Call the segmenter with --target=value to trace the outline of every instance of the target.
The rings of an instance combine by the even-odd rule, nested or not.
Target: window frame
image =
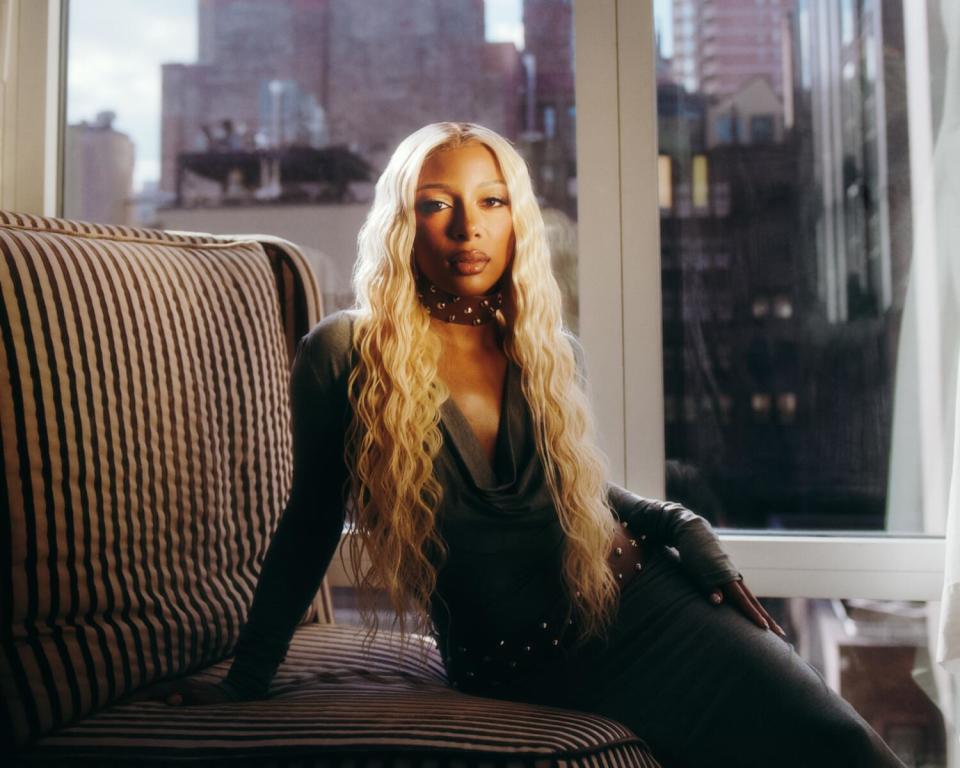
[[[590,371],[598,434],[610,461],[611,479],[647,496],[663,497],[665,460],[658,189],[648,181],[657,178],[657,129],[653,0],[576,0],[575,9],[578,196],[581,335]],[[61,215],[66,52],[69,0],[0,0],[0,85],[0,207],[43,215]],[[789,535],[720,530],[721,540],[756,594],[769,597],[865,598],[932,601],[940,600],[946,544],[943,536],[905,535]],[[338,563],[330,580],[338,584],[347,569]]]
[[[0,0],[0,208],[51,216],[58,215],[62,206],[63,126],[67,31],[67,0]]]
[[[597,421],[610,461],[612,479],[641,494],[663,498],[665,451],[661,322],[660,223],[656,185],[645,181],[658,178],[658,160],[654,16],[652,0],[589,0],[590,13],[575,13],[577,130],[580,248],[581,335],[590,370]],[[940,601],[944,571],[945,538],[936,535],[784,534],[720,529],[721,540],[756,595],[771,597],[856,598]]]

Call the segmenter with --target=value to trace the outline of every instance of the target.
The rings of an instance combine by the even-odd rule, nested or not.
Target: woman
[[[503,138],[477,125],[442,123],[425,127],[402,141],[377,184],[375,201],[360,235],[355,282],[358,309],[329,316],[301,340],[292,373],[295,467],[291,496],[267,555],[253,605],[227,680],[219,690],[183,689],[172,701],[200,702],[264,695],[299,618],[327,570],[349,506],[358,533],[351,537],[354,564],[365,554],[373,566],[358,577],[362,598],[378,587],[389,593],[404,638],[413,632],[434,634],[452,686],[474,693],[592,710],[619,719],[648,741],[660,759],[690,765],[902,765],[869,727],[779,636],[784,633],[748,589],[705,520],[679,505],[644,499],[606,482],[604,464],[594,442],[578,343],[562,329],[560,292],[552,275],[541,217],[523,160]]]

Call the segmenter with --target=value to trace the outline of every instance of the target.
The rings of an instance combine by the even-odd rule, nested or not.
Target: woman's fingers
[[[733,602],[745,615],[759,626],[765,629],[772,629],[782,637],[786,637],[786,633],[767,611],[741,580],[724,583],[723,588],[729,601]]]
[[[747,595],[744,589],[739,581],[735,581],[726,585],[728,598],[750,619],[763,628],[767,629],[768,625],[762,614],[754,605]]]
[[[746,585],[741,582],[741,588],[757,610],[764,618],[768,625],[782,637],[786,637],[786,633],[773,618],[759,600]]]

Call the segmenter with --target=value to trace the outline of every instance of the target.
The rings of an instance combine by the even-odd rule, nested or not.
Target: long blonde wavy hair
[[[571,344],[563,327],[561,292],[552,273],[543,221],[525,163],[508,141],[489,129],[474,124],[445,122],[428,125],[401,141],[376,185],[374,202],[358,237],[358,257],[353,276],[357,313],[354,341],[357,363],[349,376],[349,395],[353,414],[346,441],[354,534],[346,538],[360,595],[359,606],[370,640],[379,627],[373,597],[378,588],[387,591],[403,641],[410,633],[429,634],[431,597],[437,584],[437,567],[448,552],[435,524],[443,490],[433,473],[433,462],[441,447],[440,406],[450,394],[437,373],[442,346],[416,296],[413,251],[416,228],[414,198],[422,163],[434,152],[478,142],[493,151],[507,185],[515,237],[515,255],[503,281],[504,309],[498,315],[506,355],[522,370],[522,390],[531,412],[536,446],[565,539],[563,577],[580,643],[607,630],[616,614],[619,590],[606,561],[616,524],[605,499],[606,460],[596,446],[591,413]]]

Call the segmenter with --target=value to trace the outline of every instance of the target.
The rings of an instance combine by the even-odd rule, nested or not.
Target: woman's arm
[[[278,664],[283,660],[294,630],[318,590],[341,536],[344,519],[343,489],[348,475],[343,456],[344,438],[348,415],[346,380],[349,359],[350,325],[342,318],[332,317],[320,324],[300,340],[292,369],[290,386],[294,465],[291,493],[265,557],[247,623],[242,629],[233,664],[223,686],[239,699],[265,696]]]
[[[773,630],[783,638],[787,635],[746,585],[740,572],[722,549],[718,538],[707,520],[678,503],[641,497],[612,483],[607,483],[608,501],[617,519],[626,522],[628,530],[636,536],[646,535],[651,541],[676,548],[685,569],[715,605],[725,602],[733,605],[748,618],[762,628]]]
[[[685,567],[705,591],[730,581],[742,579],[742,575],[722,549],[718,538],[712,527],[706,519],[678,503],[648,498],[639,496],[613,483],[607,483],[608,501],[618,520],[626,522],[629,530],[636,535],[646,535],[651,541],[676,548]]]

